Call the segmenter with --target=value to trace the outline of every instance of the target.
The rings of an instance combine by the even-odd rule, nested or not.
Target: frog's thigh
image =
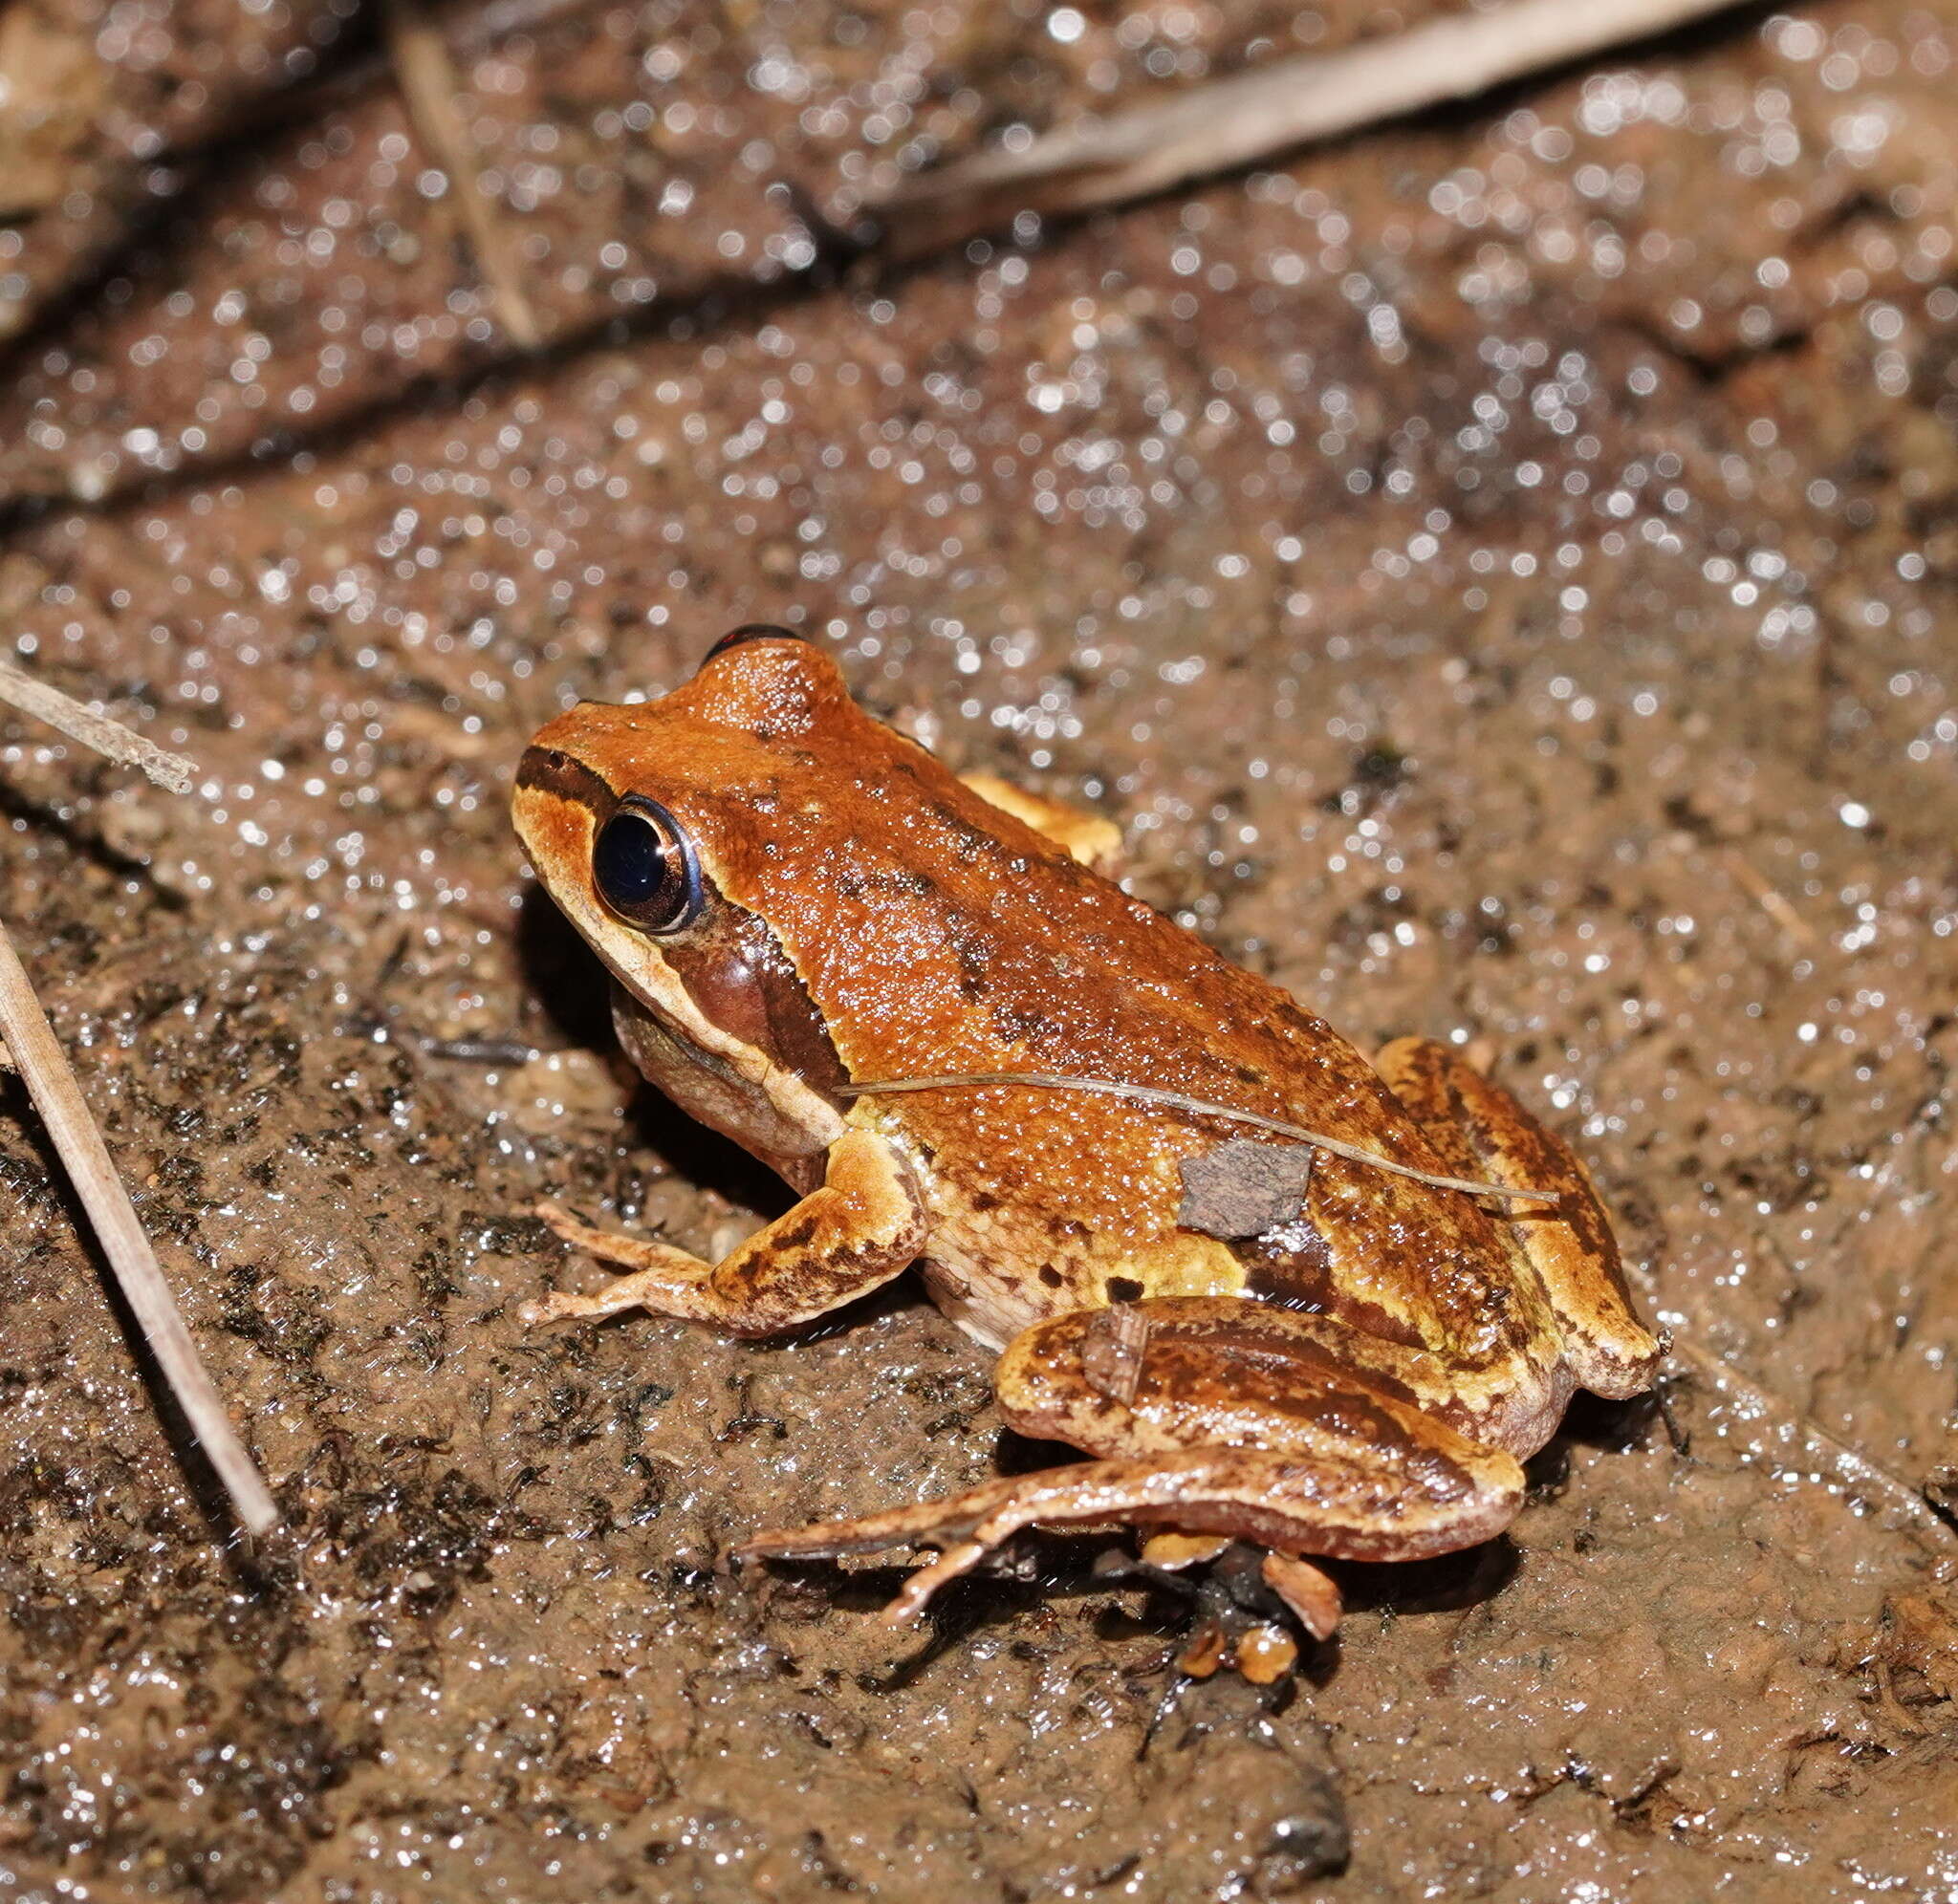
[[[890,1611],[895,1619],[915,1615],[937,1588],[1028,1525],[1113,1521],[1245,1539],[1283,1552],[1371,1560],[1414,1559],[1471,1545],[1500,1531],[1520,1505],[1523,1473],[1511,1454],[1470,1441],[1353,1366],[1371,1344],[1330,1317],[1285,1312],[1232,1298],[1186,1298],[1063,1315],[1033,1326],[1010,1346],[998,1374],[999,1396],[1010,1423],[1029,1435],[1068,1439],[1106,1458],[985,1484],[954,1498],[850,1521],[756,1536],[746,1550],[778,1557],[833,1555],[924,1542],[943,1545],[941,1557],[914,1576]]]
[[[615,1235],[584,1225],[549,1204],[539,1209],[556,1234],[602,1260],[633,1266],[634,1270],[590,1297],[557,1292],[522,1306],[525,1322],[602,1315],[636,1306],[656,1312],[712,1323],[740,1335],[765,1335],[812,1320],[898,1275],[917,1258],[928,1226],[908,1168],[887,1143],[870,1133],[851,1130],[830,1146],[824,1183],[715,1265],[664,1244]]]
[[[980,771],[960,776],[964,786],[1065,849],[1076,860],[1105,876],[1113,876],[1124,857],[1120,829],[1109,819],[1081,811],[1051,797],[1023,790],[997,776]]]
[[[1246,1515],[1234,1497],[1192,1518],[1169,1511],[1136,1516],[1192,1532],[1231,1533],[1286,1551],[1361,1559],[1414,1559],[1473,1544],[1507,1523],[1519,1504],[1522,1475],[1512,1455],[1473,1439],[1430,1412],[1447,1394],[1447,1374],[1429,1353],[1369,1335],[1330,1315],[1298,1312],[1233,1296],[1163,1298],[1047,1318],[1023,1331],[1005,1351],[994,1380],[1001,1410],[1011,1426],[1031,1438],[1064,1440],[1094,1455],[1127,1460],[1195,1452],[1268,1457],[1285,1475],[1276,1494],[1251,1495]],[[1286,1525],[1259,1526],[1273,1514]]]
[[[1661,1351],[1658,1341],[1640,1320],[1628,1288],[1611,1222],[1576,1154],[1507,1093],[1443,1044],[1410,1037],[1388,1045],[1375,1059],[1376,1069],[1436,1146],[1451,1174],[1557,1192],[1558,1204],[1516,1202],[1510,1209],[1510,1226],[1540,1278],[1562,1331],[1565,1362],[1577,1383],[1605,1397],[1622,1398],[1645,1391],[1654,1378]]]

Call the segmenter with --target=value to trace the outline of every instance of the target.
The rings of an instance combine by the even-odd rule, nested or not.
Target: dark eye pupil
[[[655,814],[628,805],[615,812],[599,832],[593,850],[593,878],[598,894],[611,910],[629,922],[650,931],[670,931],[686,922],[698,906],[698,886],[691,860],[676,831]]]
[[[630,811],[614,816],[600,832],[595,854],[595,874],[607,900],[624,910],[638,908],[658,898],[670,876],[666,845],[654,823],[645,815]]]

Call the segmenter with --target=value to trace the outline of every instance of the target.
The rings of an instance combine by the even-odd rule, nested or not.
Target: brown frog
[[[921,1264],[933,1300],[1000,1358],[995,1382],[1004,1417],[1026,1436],[1069,1441],[1095,1459],[859,1518],[753,1537],[749,1554],[825,1557],[911,1544],[939,1547],[889,1610],[914,1616],[937,1588],[1025,1526],[1120,1523],[1183,1536],[1232,1536],[1269,1550],[1268,1575],[1316,1632],[1337,1618],[1337,1597],[1304,1557],[1418,1559],[1486,1540],[1518,1512],[1523,1458],[1551,1437],[1575,1388],[1623,1398],[1650,1386],[1661,1349],[1631,1302],[1607,1215],[1571,1150],[1447,1047],[1410,1038],[1365,1058],[1322,1020],[1113,883],[1114,828],[991,780],[965,780],[856,705],[829,657],[781,629],[745,628],[716,644],[690,682],[648,705],[580,704],[542,728],[522,759],[513,819],[544,886],[611,971],[618,1036],[641,1071],[686,1112],[744,1145],[803,1194],[791,1209],[716,1263],[542,1210],[560,1237],[629,1272],[594,1295],[553,1294],[526,1306],[527,1320],[599,1316],[635,1306],[751,1336],[794,1329]],[[1295,1211],[1251,1238],[1228,1239],[1186,1222],[1185,1166],[1248,1136],[1242,1125],[1163,1102],[1134,1102],[1092,1086],[1139,1086],[1310,1128],[1359,1156],[1314,1150]],[[1082,1079],[1082,1085],[962,1084],[866,1095],[864,1084],[1000,1073]],[[1439,1186],[1388,1166],[1549,1194],[1507,1201]]]

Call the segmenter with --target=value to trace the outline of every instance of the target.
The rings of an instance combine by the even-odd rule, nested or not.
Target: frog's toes
[[[991,1483],[958,1497],[849,1519],[811,1524],[798,1528],[760,1530],[733,1551],[735,1559],[832,1559],[884,1550],[899,1546],[939,1545],[968,1530],[997,1497],[999,1483]]]
[[[1021,1488],[1014,1478],[983,1484],[952,1498],[845,1520],[813,1524],[800,1528],[765,1530],[752,1536],[734,1552],[737,1559],[827,1559],[879,1551],[901,1546],[940,1546],[938,1557],[912,1574],[881,1616],[887,1624],[903,1625],[916,1618],[943,1584],[968,1571],[1027,1522],[1011,1512]]]
[[[1277,1552],[1266,1552],[1259,1570],[1263,1583],[1275,1592],[1313,1638],[1323,1641],[1331,1637],[1338,1626],[1342,1611],[1341,1595],[1335,1580],[1305,1559]]]
[[[736,1551],[736,1558],[824,1558],[931,1539],[928,1533],[904,1534],[886,1539],[861,1533],[864,1522],[842,1522],[790,1531],[772,1530],[757,1535]],[[909,1575],[897,1595],[878,1615],[884,1624],[896,1627],[909,1624],[921,1615],[939,1588],[978,1565],[1006,1535],[997,1533],[990,1538],[950,1539],[937,1557]]]
[[[551,1200],[541,1200],[533,1205],[532,1213],[563,1241],[579,1245],[587,1236],[595,1233],[590,1225],[584,1223],[560,1204]]]
[[[627,1236],[587,1224],[556,1203],[545,1200],[533,1206],[533,1211],[557,1238],[598,1261],[625,1268],[635,1274],[620,1278],[604,1293],[605,1308],[592,1312],[606,1313],[644,1299],[648,1308],[659,1308],[658,1293],[664,1287],[684,1288],[697,1284],[708,1274],[710,1266],[685,1251],[654,1240]]]
[[[515,1309],[518,1320],[527,1329],[556,1322],[585,1319],[613,1312],[600,1297],[588,1297],[566,1291],[555,1291],[526,1300]]]
[[[948,1546],[930,1563],[911,1573],[897,1595],[878,1615],[884,1625],[896,1627],[909,1624],[922,1614],[940,1587],[973,1569],[989,1552],[992,1544],[975,1538]]]

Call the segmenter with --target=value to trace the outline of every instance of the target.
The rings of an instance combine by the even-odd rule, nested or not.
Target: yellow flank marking
[[[1168,1239],[1158,1244],[1125,1244],[1090,1257],[1095,1272],[1105,1277],[1127,1277],[1142,1285],[1143,1299],[1183,1296],[1241,1294],[1247,1285],[1247,1269],[1228,1245],[1216,1239],[1191,1234]]]

